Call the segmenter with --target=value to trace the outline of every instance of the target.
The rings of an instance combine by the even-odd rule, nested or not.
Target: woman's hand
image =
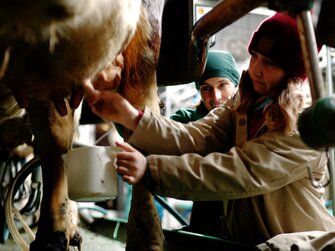
[[[137,109],[130,104],[126,99],[116,92],[120,84],[121,80],[121,74],[123,67],[123,58],[120,53],[114,62],[107,66],[105,70],[97,74],[93,80],[88,80],[83,84],[84,88],[85,98],[90,106],[93,112],[105,120],[119,123],[131,130],[133,130],[137,127],[139,113]]]
[[[93,89],[89,86],[85,86],[85,91],[86,93],[90,92],[91,102],[89,99],[87,104],[89,104],[93,112],[105,120],[119,123],[131,130],[135,130],[138,123],[138,118],[139,114],[138,110],[134,107],[122,96],[118,93],[113,91],[101,91]]]
[[[127,143],[122,143],[116,142],[116,145],[121,148],[124,149],[124,152],[118,153],[116,156],[116,164],[117,166],[116,170],[118,174],[122,175],[123,181],[124,181],[130,184],[135,184],[139,182],[141,180],[145,173],[147,166],[147,161],[146,157],[134,148]]]

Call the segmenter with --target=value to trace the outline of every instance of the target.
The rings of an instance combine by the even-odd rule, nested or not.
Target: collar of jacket
[[[257,104],[254,110],[255,111],[257,111],[264,108],[265,106],[273,102],[273,99],[271,98],[266,98],[266,99],[261,102],[262,103]]]
[[[194,116],[194,120],[197,120],[206,116],[208,113],[209,112],[202,101],[201,102],[197,107],[196,107]]]

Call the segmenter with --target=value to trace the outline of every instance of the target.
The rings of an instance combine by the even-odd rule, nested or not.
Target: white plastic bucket
[[[117,174],[115,170],[115,154],[123,150],[119,148],[112,146],[105,147],[101,146],[87,146],[83,147],[75,148],[62,156],[67,169],[68,189],[69,199],[80,202],[91,202],[102,201],[116,198],[118,189],[117,178]]]

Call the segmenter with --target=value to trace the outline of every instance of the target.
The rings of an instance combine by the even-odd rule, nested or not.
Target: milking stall
[[[79,0],[14,0],[0,2],[0,166],[1,192],[0,251],[28,250],[137,251],[280,250],[335,250],[335,186],[334,182],[335,110],[334,84],[335,70],[335,0]],[[223,89],[233,85],[233,91],[223,100]],[[211,61],[214,55],[226,55],[224,60]],[[182,114],[184,120],[176,119]]]

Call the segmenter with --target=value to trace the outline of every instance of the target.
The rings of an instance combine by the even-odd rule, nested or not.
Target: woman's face
[[[204,104],[208,111],[220,106],[233,94],[235,90],[235,86],[229,79],[220,77],[215,77],[206,80],[202,83],[200,85],[200,92],[201,98]]]
[[[261,96],[272,97],[276,95],[281,91],[286,75],[285,71],[278,65],[275,62],[259,53],[253,50],[251,57],[249,65],[249,72],[253,85],[254,91]]]

